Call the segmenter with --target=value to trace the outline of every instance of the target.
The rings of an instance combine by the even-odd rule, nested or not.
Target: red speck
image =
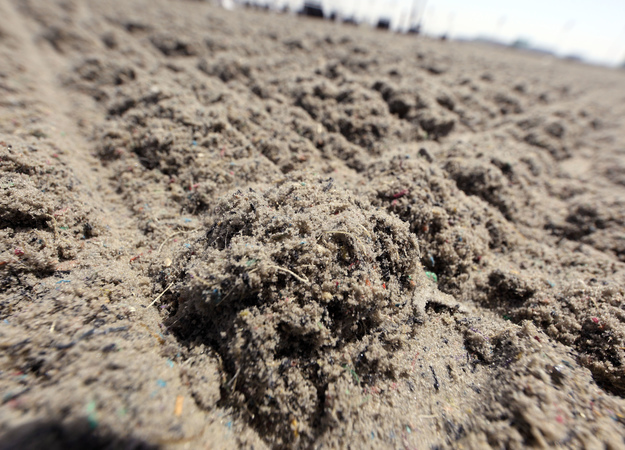
[[[57,216],[61,215],[67,211],[70,208],[66,207],[65,208],[58,210],[53,213],[53,216],[57,217]]]
[[[534,336],[535,340],[538,340],[536,341],[541,342],[540,338],[538,336]]]
[[[593,323],[597,324],[599,323],[599,319],[597,317],[593,317],[590,319],[594,322]]]
[[[382,285],[385,290],[386,288],[386,286],[384,282]]]
[[[556,421],[561,424],[564,423],[564,419],[561,415],[557,415],[556,417]]]
[[[16,247],[14,250],[14,254],[17,256],[21,256],[25,253],[23,249],[19,247]]]
[[[408,194],[409,192],[409,190],[408,189],[404,189],[391,196],[395,199],[402,197]]]

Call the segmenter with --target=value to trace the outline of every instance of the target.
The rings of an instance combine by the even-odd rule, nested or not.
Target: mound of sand
[[[207,218],[201,238],[176,258],[176,291],[180,293],[174,328],[187,339],[204,342],[219,354],[231,379],[227,384],[242,394],[240,403],[249,407],[256,423],[275,439],[276,445],[284,445],[283,439],[301,437],[312,444],[319,428],[340,425],[336,413],[336,400],[328,393],[352,384],[352,377],[372,385],[384,380],[406,377],[393,356],[414,333],[412,328],[423,320],[427,299],[441,297],[419,265],[418,244],[405,223],[356,199],[348,192],[333,185],[332,179],[292,176],[273,185],[252,187],[223,198]]]

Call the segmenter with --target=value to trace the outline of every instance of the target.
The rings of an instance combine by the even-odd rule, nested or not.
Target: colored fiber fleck
[[[426,276],[435,282],[438,282],[438,278],[436,274],[434,272],[426,271]]]

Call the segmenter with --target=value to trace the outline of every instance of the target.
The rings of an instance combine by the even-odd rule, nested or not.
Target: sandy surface
[[[199,1],[1,0],[0,5],[0,407],[0,449],[137,448],[520,448],[524,447],[625,448],[625,73],[542,56],[474,44],[441,42],[255,11],[226,12]]]

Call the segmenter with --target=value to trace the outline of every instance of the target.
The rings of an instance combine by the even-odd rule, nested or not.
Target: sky
[[[490,37],[508,43],[521,39],[528,41],[531,45],[552,51],[561,56],[575,55],[596,63],[614,65],[625,63],[625,0],[323,0],[324,11],[337,10],[348,16],[353,15],[361,21],[374,23],[382,16],[390,18],[392,28],[406,28],[413,5],[422,18],[423,30],[426,34],[438,35],[445,34],[452,38]],[[300,0],[273,0],[276,5],[288,4],[296,10],[304,3]]]

